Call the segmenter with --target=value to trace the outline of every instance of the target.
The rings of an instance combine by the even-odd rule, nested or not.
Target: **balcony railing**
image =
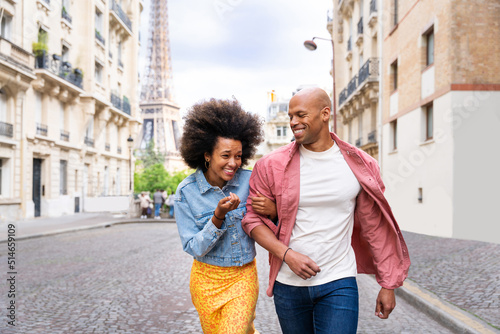
[[[86,136],[84,139],[84,144],[90,147],[94,147],[94,141],[93,139]]]
[[[127,15],[123,10],[119,4],[114,0],[111,0],[110,3],[110,9],[115,12],[120,19],[127,27],[131,32],[132,30],[132,23],[128,16]]]
[[[80,88],[83,88],[82,80],[83,78],[81,71],[76,70],[78,69],[73,70],[72,66],[69,62],[61,60],[60,56],[54,54],[50,57],[47,53],[36,57],[35,66],[36,69],[44,69],[49,71],[71,83]]]
[[[371,143],[375,143],[377,142],[376,137],[376,130],[372,131],[368,134],[368,142]]]
[[[96,39],[102,43],[103,44],[105,44],[105,40],[104,38],[98,30],[96,28],[95,33],[95,35]]]
[[[125,96],[124,95],[123,100],[117,95],[113,93],[111,93],[110,98],[110,100],[113,106],[118,109],[129,115],[131,114],[131,109],[129,101],[127,97]]]
[[[361,68],[356,76],[351,79],[346,88],[343,89],[339,95],[339,105],[341,105],[348,100],[348,99],[358,88],[361,89],[366,82],[371,82],[379,80],[379,58],[369,58]]]
[[[109,143],[105,143],[105,151],[109,152],[110,150],[110,144]]]
[[[9,123],[1,122],[0,123],[0,135],[12,138],[13,136],[13,125]]]
[[[370,3],[370,14],[377,12],[377,0],[371,0]]]
[[[62,130],[60,132],[60,139],[64,141],[67,141],[68,143],[70,135],[68,131]]]
[[[357,81],[358,77],[356,76],[354,76],[350,81],[347,87],[347,93],[349,97],[356,89],[357,87]]]
[[[44,124],[37,123],[36,126],[36,134],[39,135],[47,136],[48,132],[48,126]]]
[[[72,23],[72,18],[68,13],[65,8],[64,6],[61,13],[61,17],[70,23]]]
[[[355,142],[355,146],[359,148],[360,146],[361,148],[361,142],[362,142],[361,138],[358,138]]]
[[[118,154],[122,154],[122,148],[121,147],[117,147],[117,152]]]
[[[363,17],[361,17],[358,23],[357,29],[358,35],[362,35],[363,33]]]
[[[379,74],[379,59],[377,58],[369,58],[361,68],[358,75],[358,86],[361,86],[368,78],[370,81],[377,80],[378,80]]]

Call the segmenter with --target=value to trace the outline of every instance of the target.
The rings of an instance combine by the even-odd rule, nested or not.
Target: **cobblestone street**
[[[182,251],[175,224],[144,224],[129,224],[18,241],[17,246],[18,274],[16,302],[17,306],[17,328],[7,328],[5,314],[2,318],[3,323],[0,327],[0,333],[60,334],[97,333],[201,333],[197,314],[191,302],[189,292],[189,275],[192,258]],[[380,320],[374,316],[375,300],[379,287],[371,277],[361,275],[358,279],[360,291],[360,310],[359,333],[452,333],[401,299],[397,301],[398,305],[389,320]],[[260,283],[260,296],[257,308],[256,328],[263,334],[281,333],[275,313],[272,299],[265,295],[268,277],[267,252],[258,248],[258,263]],[[6,263],[6,244],[0,252],[0,263]],[[2,310],[6,308],[6,291],[4,286],[2,294]]]

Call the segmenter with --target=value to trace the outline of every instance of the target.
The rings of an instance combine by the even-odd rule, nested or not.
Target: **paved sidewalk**
[[[419,309],[458,333],[500,333],[500,244],[496,244],[473,241],[434,237],[408,232],[403,232],[409,251],[412,263],[405,287],[396,290],[399,296],[409,301]],[[99,213],[82,213],[56,218],[40,218],[16,222],[16,240],[91,228],[102,228],[116,224],[148,222],[175,223],[174,219],[146,220],[128,218],[123,214]],[[5,242],[7,238],[7,222],[1,222],[0,242]]]

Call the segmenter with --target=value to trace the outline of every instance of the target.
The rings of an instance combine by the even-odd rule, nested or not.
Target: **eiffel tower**
[[[168,17],[167,0],[150,0],[150,28],[148,42],[148,60],[142,87],[140,103],[143,124],[137,149],[143,150],[153,141],[157,152],[165,154],[165,168],[170,172],[186,168],[179,154],[179,149],[181,133],[180,123],[181,119],[179,111],[180,107],[174,102],[173,91],[172,68],[169,37]]]

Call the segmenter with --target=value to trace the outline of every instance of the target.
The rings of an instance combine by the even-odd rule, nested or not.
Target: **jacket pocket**
[[[196,225],[200,230],[204,228],[205,224],[206,225],[213,215],[213,211],[207,211],[200,214],[194,216]]]

